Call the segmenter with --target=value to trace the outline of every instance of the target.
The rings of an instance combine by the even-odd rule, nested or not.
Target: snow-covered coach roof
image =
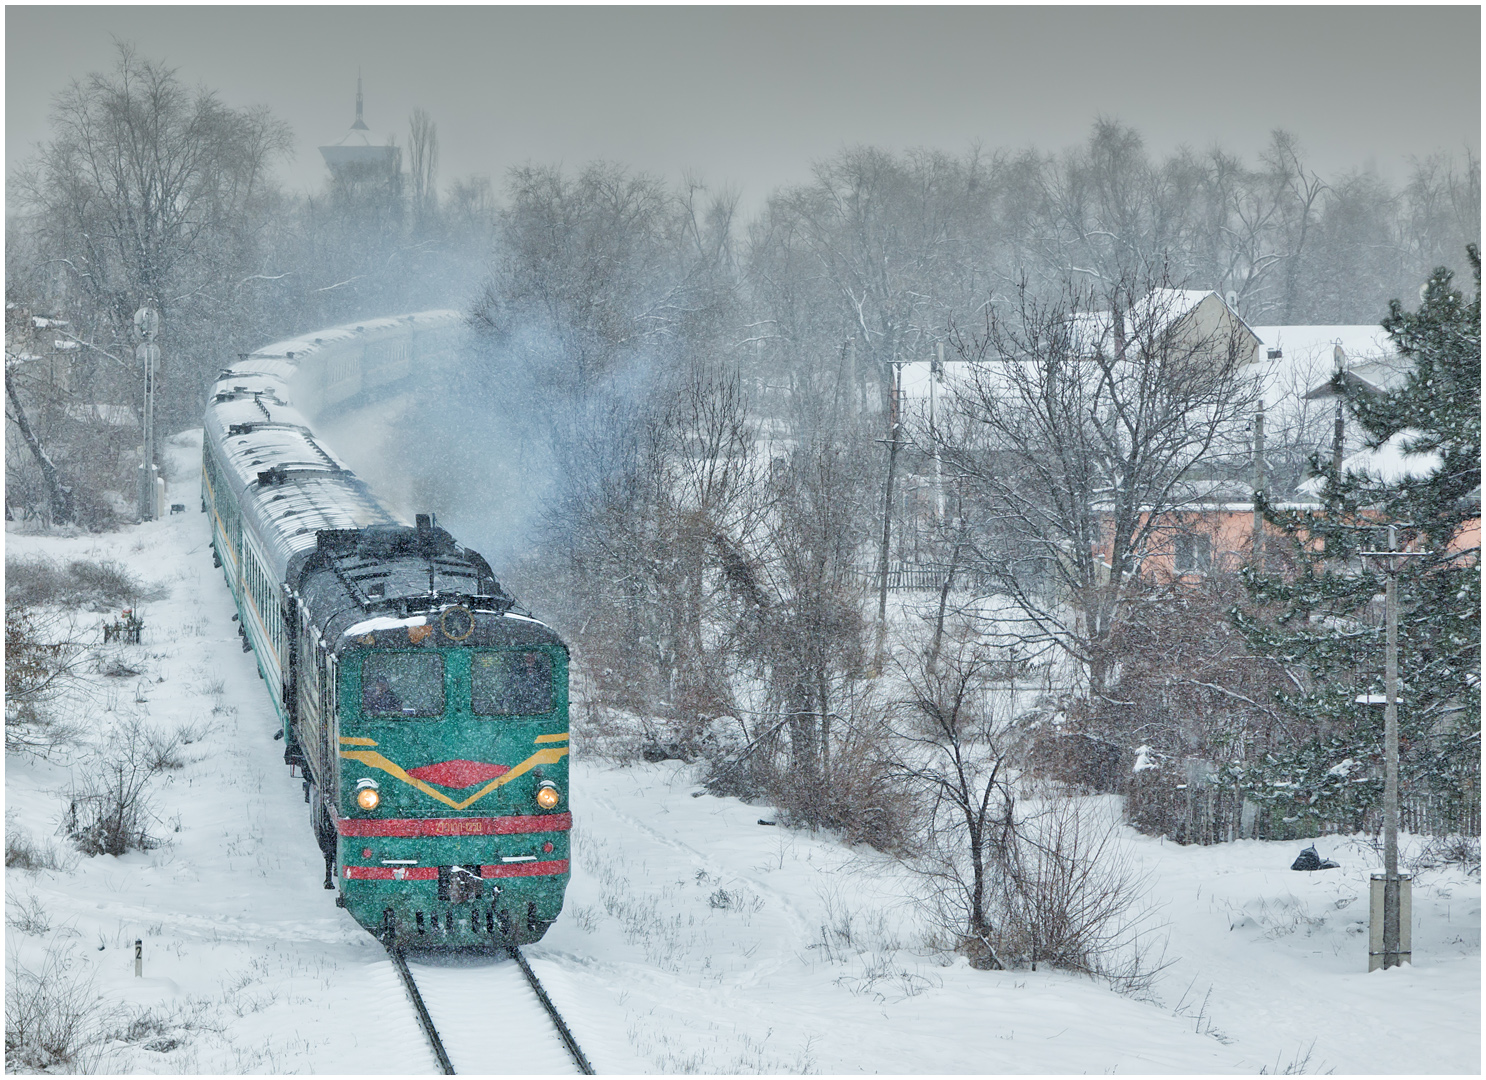
[[[356,528],[377,524],[399,524],[399,520],[310,429],[297,409],[262,393],[218,391],[204,417],[204,437],[225,473],[218,481],[229,484],[253,533],[260,538],[272,572],[282,581],[291,558],[298,552],[315,547],[317,530]]]
[[[452,329],[464,325],[464,317],[458,310],[436,309],[403,315],[368,319],[311,332],[264,346],[244,356],[240,362],[228,370],[245,369],[264,371],[275,361],[283,361],[292,375],[294,369],[308,361],[323,358],[325,354],[347,345],[363,345],[380,338],[396,336],[414,330]]]

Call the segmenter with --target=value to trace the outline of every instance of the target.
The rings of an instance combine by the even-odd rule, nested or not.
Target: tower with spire
[[[337,185],[358,188],[371,184],[396,186],[402,165],[400,151],[391,140],[374,134],[363,119],[362,79],[358,70],[354,121],[344,136],[335,143],[318,148]]]

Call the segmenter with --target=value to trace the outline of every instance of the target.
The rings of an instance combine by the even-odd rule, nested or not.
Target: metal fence
[[[1242,838],[1292,840],[1351,833],[1380,834],[1384,823],[1381,805],[1341,812],[1331,819],[1312,814],[1296,814],[1246,801],[1233,789],[1198,785],[1133,784],[1126,798],[1126,818],[1140,830],[1152,835],[1164,835],[1182,843],[1212,844]],[[1479,793],[1465,793],[1451,798],[1429,793],[1402,793],[1400,797],[1400,827],[1403,832],[1429,836],[1480,836],[1481,807]]]
[[[889,565],[887,576],[888,591],[939,591],[943,586],[949,568],[930,564],[917,564],[894,562]],[[991,577],[973,569],[961,567],[956,570],[951,587],[952,592],[972,591],[982,593],[997,591]],[[882,575],[879,569],[858,567],[851,571],[861,587],[870,590],[880,588]]]

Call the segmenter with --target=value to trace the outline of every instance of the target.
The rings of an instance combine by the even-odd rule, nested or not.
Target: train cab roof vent
[[[253,432],[253,423],[240,423],[238,424],[230,424],[227,433],[229,436],[248,435]]]
[[[288,474],[282,466],[274,466],[266,470],[260,471],[257,475],[258,484],[262,487],[283,483],[288,478]]]

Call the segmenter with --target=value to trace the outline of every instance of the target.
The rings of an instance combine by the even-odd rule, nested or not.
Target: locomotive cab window
[[[479,716],[513,716],[546,714],[553,709],[553,682],[552,659],[547,653],[531,650],[516,652],[480,652],[472,656],[471,675],[471,695],[472,711]]]
[[[361,712],[365,717],[384,718],[439,717],[444,713],[444,666],[442,657],[435,654],[373,653],[364,658],[362,670]]]

